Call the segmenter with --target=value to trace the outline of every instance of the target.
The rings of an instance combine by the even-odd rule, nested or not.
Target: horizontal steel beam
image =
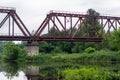
[[[0,6],[0,13],[10,13],[8,12],[14,11],[15,12],[16,11],[14,7],[6,7]]]
[[[89,37],[83,38],[67,38],[63,37],[59,38],[51,37],[40,37],[34,40],[39,41],[74,41],[78,42],[76,41],[85,42],[100,42],[104,39],[102,38],[93,38]]]
[[[0,41],[27,41],[31,40],[31,37],[21,36],[0,36]]]
[[[78,17],[85,18],[91,16],[87,14],[77,14],[73,13],[75,14],[71,13],[54,13],[56,12],[47,14],[47,16],[60,16],[73,17]],[[100,19],[120,19],[120,17],[108,16],[103,16],[105,15],[101,16],[94,16],[95,18]]]
[[[94,38],[89,37],[83,38],[72,38],[58,37],[59,38],[51,37],[32,37],[18,36],[0,36],[0,41],[74,41],[87,42],[100,42],[104,39],[102,38],[95,38],[93,37]]]

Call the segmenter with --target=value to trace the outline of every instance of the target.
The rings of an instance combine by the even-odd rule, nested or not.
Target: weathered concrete
[[[24,70],[26,71],[24,71],[28,80],[40,80],[39,71],[39,67],[37,66],[29,66]]]
[[[27,54],[29,56],[38,55],[39,53],[39,49],[38,42],[30,42],[32,43],[27,43],[26,48],[25,46]]]

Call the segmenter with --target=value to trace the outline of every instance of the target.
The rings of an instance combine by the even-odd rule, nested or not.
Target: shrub
[[[25,55],[25,50],[19,47],[18,45],[11,42],[9,42],[5,44],[2,55],[3,60],[23,60],[25,58],[26,54]]]
[[[59,48],[61,47],[56,46],[53,51],[55,53],[61,53],[63,51]]]
[[[106,71],[106,72],[97,68],[83,68],[79,69],[67,69],[61,72],[60,74],[62,74],[59,76],[63,78],[63,80],[113,80],[114,78],[114,77],[118,79],[119,80],[118,78],[120,77],[119,74],[117,77],[116,75],[118,74],[115,74],[111,76],[111,74],[110,73]]]
[[[85,52],[88,53],[92,53],[96,51],[95,48],[89,47],[85,49]]]

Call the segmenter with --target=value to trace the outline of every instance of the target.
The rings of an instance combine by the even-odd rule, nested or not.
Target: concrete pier
[[[24,70],[26,71],[24,71],[28,80],[40,80],[39,69],[39,67],[37,66],[29,66]]]
[[[34,41],[31,42],[26,44],[28,45],[25,46],[25,47],[27,55],[30,56],[38,55],[39,53],[39,47],[38,42]]]

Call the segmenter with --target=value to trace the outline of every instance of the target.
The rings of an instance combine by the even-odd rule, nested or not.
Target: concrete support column
[[[24,47],[26,47],[26,51],[28,56],[38,55],[39,53],[39,46],[37,41],[33,41],[29,43],[26,43],[28,44]]]
[[[40,80],[39,71],[39,67],[37,66],[29,66],[24,70],[26,71],[24,71],[28,80]]]

